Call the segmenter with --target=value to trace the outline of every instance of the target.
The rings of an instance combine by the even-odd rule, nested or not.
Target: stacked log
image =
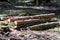
[[[56,15],[54,14],[42,14],[40,15],[28,16],[15,17],[8,19],[8,22],[14,22],[13,26],[14,24],[15,26],[13,27],[17,28],[15,27],[20,27],[22,25],[26,25],[24,26],[31,24],[38,24],[42,23],[47,22],[53,17]]]
[[[1,21],[2,19],[3,21],[8,19],[10,17],[1,17]]]
[[[31,24],[41,22],[45,20],[35,19],[30,19],[28,20],[20,20],[14,21],[15,26],[16,25],[27,24]]]
[[[42,30],[46,29],[53,28],[58,26],[58,22],[48,22],[50,23],[46,23],[35,25],[28,27],[32,30]]]
[[[51,13],[51,14],[41,14],[41,15],[34,15],[34,16],[13,16],[13,17],[2,17],[0,19],[3,20],[3,22],[0,22],[0,24],[5,26],[9,26],[10,27],[10,26],[15,28],[22,28],[26,26],[30,26],[30,28],[31,30],[37,30],[38,29],[39,30],[39,29],[45,29],[45,28],[56,27],[57,26],[57,23],[53,23],[53,22],[50,24],[49,22],[48,24],[46,22],[51,21],[51,18],[53,18],[55,15],[54,13]],[[33,28],[32,25],[35,25]],[[39,24],[38,26],[37,24]],[[4,20],[5,20],[5,21]],[[7,20],[7,21],[6,20]],[[5,21],[6,21],[6,22]],[[43,24],[42,24],[43,23]],[[47,24],[47,25],[46,24]],[[37,26],[36,25],[37,25]]]
[[[20,16],[16,17],[12,17],[8,19],[8,22],[11,23],[12,21],[14,28],[22,27],[24,27],[20,25],[22,25],[27,26],[25,25],[34,24],[32,25],[37,24],[39,24],[50,21],[51,19],[52,18],[56,15],[53,13],[49,14],[44,14],[31,16],[22,16],[18,17]],[[45,25],[44,24],[44,26],[45,26]],[[38,28],[38,27],[37,26],[37,28]]]
[[[56,15],[53,13],[49,14],[44,14],[32,16],[32,18],[38,19],[36,18],[45,19],[45,18],[48,19],[54,17]]]
[[[52,14],[44,14],[32,16],[25,16],[17,17],[13,17],[8,19],[8,22],[13,22],[17,20],[22,20],[33,19],[40,19],[49,20],[56,15],[54,14],[50,13]]]
[[[28,20],[22,20],[14,21],[15,27],[16,28],[22,25],[26,25],[24,26],[31,24],[35,24],[39,23],[43,21],[44,21],[46,20],[34,19],[30,19]]]
[[[8,19],[8,22],[13,22],[17,20],[22,20],[31,19],[31,17],[29,16],[23,16],[19,17],[13,17]]]

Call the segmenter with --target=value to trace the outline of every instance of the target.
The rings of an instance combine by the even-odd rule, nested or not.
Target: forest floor
[[[44,30],[37,31],[27,30],[23,30],[19,31],[15,29],[10,28],[11,32],[9,30],[8,32],[0,31],[0,40],[60,40],[60,27],[55,27],[55,28]]]
[[[12,32],[7,32],[3,34],[0,33],[0,39],[3,40],[60,40],[60,33],[58,32],[50,31],[44,30],[46,31],[36,31],[26,30],[18,31],[14,29],[10,29],[11,31]]]

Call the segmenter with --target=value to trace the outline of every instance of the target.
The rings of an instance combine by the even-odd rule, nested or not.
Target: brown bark
[[[1,20],[6,20],[10,17],[1,17]]]
[[[14,21],[14,24],[17,25],[27,24],[31,24],[43,22],[46,20],[34,19],[30,19],[28,20],[20,20]]]
[[[50,19],[56,15],[52,13],[50,14],[44,14],[32,16],[27,16],[17,17],[13,17],[8,19],[8,22],[13,22],[17,20],[23,20],[34,19]]]
[[[56,23],[57,24],[46,25],[34,27],[31,27],[30,30],[41,30],[53,28],[57,27],[58,24]]]

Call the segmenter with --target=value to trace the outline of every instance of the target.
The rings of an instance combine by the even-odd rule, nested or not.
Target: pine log
[[[32,30],[42,30],[46,29],[53,28],[58,26],[58,22],[49,22],[51,23],[46,23],[35,25],[28,27]]]
[[[31,17],[29,16],[23,16],[19,17],[13,17],[8,19],[8,22],[13,22],[17,20],[22,20],[31,19]]]
[[[33,19],[43,19],[47,20],[48,19],[49,20],[56,15],[53,13],[49,14],[44,14],[31,16],[25,16],[17,17],[13,17],[8,19],[8,22],[13,22],[17,20],[22,20]]]
[[[47,19],[54,17],[56,15],[53,13],[49,13],[51,14],[44,14],[32,16],[33,18],[37,18],[44,19],[42,18]]]
[[[20,20],[14,21],[14,24],[17,25],[28,24],[34,24],[42,22],[46,21],[45,20],[35,19],[30,19],[28,20]]]
[[[1,20],[6,20],[10,17],[1,17]]]
[[[35,25],[29,26],[27,26],[31,29],[29,30],[41,30],[53,28],[58,26],[58,22],[50,22],[48,23],[44,23]],[[18,28],[16,29],[24,28],[28,28],[24,26],[15,26],[12,28]]]

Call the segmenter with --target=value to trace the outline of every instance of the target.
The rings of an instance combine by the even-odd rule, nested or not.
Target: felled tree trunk
[[[14,21],[14,24],[17,25],[28,24],[32,24],[42,22],[42,20],[36,19],[31,19],[27,20],[22,20]]]
[[[53,13],[49,14],[44,14],[32,16],[27,16],[17,17],[13,17],[8,19],[8,22],[13,22],[17,20],[22,20],[33,19],[50,19],[54,17],[56,15]]]
[[[6,20],[10,17],[1,17],[1,20]]]
[[[17,20],[24,20],[31,19],[31,17],[27,16],[24,16],[20,17],[13,17],[8,19],[8,22],[13,22]]]
[[[42,30],[46,29],[53,28],[58,26],[58,23],[56,22],[48,22],[50,23],[45,23],[36,25],[30,26],[30,29],[33,30]]]

